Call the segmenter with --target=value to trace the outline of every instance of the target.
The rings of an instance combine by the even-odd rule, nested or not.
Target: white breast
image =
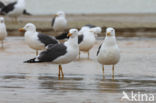
[[[107,37],[109,38],[105,37],[107,38],[105,39],[103,44],[102,45],[97,58],[98,62],[104,65],[112,65],[117,64],[120,58],[120,51],[117,44],[116,43],[116,38],[114,37]]]
[[[7,35],[7,33],[6,28],[4,24],[0,24],[0,40],[4,40]]]
[[[38,39],[37,34],[39,33],[35,32],[35,33],[30,32],[26,32],[25,35],[25,40],[27,44],[28,44],[30,48],[37,50],[41,50],[45,49],[45,45],[41,43]]]
[[[54,24],[53,29],[57,31],[61,31],[65,30],[67,26],[67,22],[65,18],[63,17],[57,17],[55,20]]]
[[[62,56],[57,58],[57,59],[52,62],[60,64],[65,64],[70,62],[76,59],[78,55],[79,51],[78,53],[79,49],[78,45],[72,45],[72,47],[70,43],[69,45],[67,41],[65,44],[66,47],[67,45],[67,53],[66,54]]]
[[[117,64],[120,58],[120,51],[118,47],[116,46],[110,47],[110,48],[103,46],[103,48],[101,48],[101,49],[98,56],[98,62],[104,65],[112,65]]]
[[[83,41],[79,44],[79,47],[81,51],[89,51],[94,45],[96,41],[94,34],[95,33],[84,32],[84,37]]]

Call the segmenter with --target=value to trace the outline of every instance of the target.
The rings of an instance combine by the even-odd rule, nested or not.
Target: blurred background
[[[153,93],[156,97],[156,37],[156,0],[25,0],[26,4],[26,11],[32,15],[20,15],[18,18],[18,23],[13,23],[14,18],[8,15],[4,15],[8,34],[9,35],[4,42],[4,48],[0,48],[0,97],[0,103],[71,103],[121,103],[122,92],[131,93],[131,91],[142,93]],[[102,33],[98,35],[97,40],[94,46],[90,51],[90,60],[86,59],[88,53],[81,53],[81,59],[65,65],[63,65],[65,77],[64,80],[58,80],[57,74],[57,65],[47,64],[48,63],[34,64],[26,64],[22,62],[35,56],[35,51],[27,46],[24,40],[24,33],[19,32],[18,29],[24,27],[26,23],[31,22],[37,26],[37,31],[50,35],[59,35],[52,28],[51,23],[55,13],[61,10],[66,13],[66,18],[68,21],[68,25],[67,30],[71,28],[80,28],[86,24],[90,24],[102,27]],[[121,51],[121,59],[115,68],[115,79],[112,79],[112,75],[111,66],[105,66],[105,74],[103,77],[101,66],[97,61],[97,57],[96,54],[99,47],[105,36],[106,27],[114,27],[116,31],[117,41]],[[6,5],[17,0],[0,0]]]
[[[28,22],[32,22],[36,24],[38,29],[43,32],[54,35],[51,30],[51,21],[53,17],[52,15],[61,10],[67,13],[68,25],[69,23],[68,28],[75,27],[79,28],[86,24],[92,24],[103,27],[103,32],[104,30],[105,32],[105,28],[111,26],[111,27],[115,27],[117,30],[117,35],[126,37],[137,36],[155,37],[156,35],[155,36],[156,29],[155,31],[156,23],[156,1],[154,0],[114,0],[77,0],[73,2],[73,0],[26,0],[26,10],[32,14],[32,16],[29,16],[19,17],[19,21],[23,21],[15,27],[14,25],[10,24],[8,26],[8,22],[5,23],[7,23],[8,31],[12,31],[12,35],[22,35],[24,34],[20,34],[14,30],[18,27],[24,26],[24,24]],[[0,0],[7,4],[17,0]],[[5,20],[9,21],[9,18]],[[100,35],[104,35],[104,32],[103,33]]]
[[[154,0],[117,0],[113,1],[115,0],[77,0],[73,2],[73,0],[26,0],[26,6],[27,10],[31,12],[32,14],[39,15],[48,15],[50,14],[58,12],[56,11],[62,10],[66,12],[67,13],[79,14],[88,13],[86,14],[93,13],[109,13],[107,14],[114,13],[156,13],[156,1]],[[0,1],[4,1],[6,4],[10,2],[17,1],[15,0],[0,0]]]

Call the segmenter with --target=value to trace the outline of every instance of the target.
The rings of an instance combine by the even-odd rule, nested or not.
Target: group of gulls
[[[58,64],[59,71],[58,72],[58,76],[63,78],[64,74],[62,68],[62,64],[66,64],[71,62],[76,59],[79,56],[80,59],[80,51],[83,51],[88,52],[88,60],[89,58],[89,52],[93,47],[95,45],[96,39],[96,35],[101,33],[102,31],[101,27],[99,27],[92,25],[87,25],[83,26],[80,30],[73,28],[66,32],[65,32],[58,36],[50,36],[36,31],[36,27],[33,23],[28,23],[22,28],[18,30],[22,32],[24,31],[25,42],[27,43],[29,47],[35,50],[36,50],[36,55],[37,56],[32,59],[25,61],[25,63],[36,63],[49,62],[53,63]],[[115,28],[110,27],[106,29],[106,36],[104,40],[97,50],[97,60],[102,66],[103,74],[104,72],[104,65],[112,65],[112,72],[114,76],[114,65],[118,63],[120,58],[120,51],[116,42],[115,32]],[[67,27],[67,22],[64,11],[59,11],[55,16],[52,21],[52,27],[54,31],[64,31]],[[0,39],[2,42],[2,48],[3,46],[3,41],[7,35],[7,33],[3,17],[0,17]],[[18,7],[18,3],[19,3],[25,0],[18,0],[15,7]],[[61,39],[65,39],[66,41],[62,43],[62,42],[58,41]],[[39,54],[38,51],[41,50]],[[13,11],[16,12],[16,11],[17,10]]]

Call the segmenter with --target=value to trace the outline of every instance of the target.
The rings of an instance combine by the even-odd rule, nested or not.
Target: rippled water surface
[[[41,64],[24,64],[23,61],[28,59],[34,57],[35,53],[34,51],[27,47],[22,38],[8,38],[5,44],[5,49],[0,49],[0,94],[0,103],[63,103],[102,103],[106,102],[113,103],[118,103],[123,95],[122,94],[123,90],[130,94],[131,91],[145,93],[151,93],[156,95],[156,66],[155,62],[156,58],[156,52],[155,39],[148,39],[138,40],[134,39],[130,40],[126,39],[119,39],[118,43],[121,49],[121,60],[115,68],[115,76],[114,80],[112,79],[111,66],[105,66],[105,76],[102,75],[101,65],[96,62],[96,56],[95,56],[98,46],[101,41],[98,42],[91,51],[91,59],[89,60],[84,58],[87,58],[87,54],[83,53],[81,55],[81,59],[73,62],[69,64],[63,65],[63,69],[65,76],[63,80],[59,80],[58,75],[57,77],[58,71],[57,65],[45,63]]]

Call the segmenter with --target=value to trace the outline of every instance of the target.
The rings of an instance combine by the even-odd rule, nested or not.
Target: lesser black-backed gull
[[[30,46],[29,47],[36,50],[36,55],[38,55],[38,50],[42,50],[45,49],[46,46],[50,44],[55,44],[59,42],[54,38],[54,37],[46,35],[47,34],[43,34],[36,31],[36,26],[34,24],[30,23],[29,23],[25,25],[24,28],[19,29],[19,31],[25,31],[23,30],[27,31],[25,33],[25,39],[26,43]]]
[[[65,64],[70,62],[76,59],[78,55],[79,50],[78,41],[78,30],[76,29],[70,29],[68,36],[70,37],[67,42],[56,44],[52,44],[48,45],[48,46],[47,50],[46,50],[42,52],[36,57],[27,61],[24,62],[27,63],[33,63],[48,62],[52,62],[58,64],[59,64],[59,72],[58,76],[62,75],[62,79],[64,76],[61,64]]]

